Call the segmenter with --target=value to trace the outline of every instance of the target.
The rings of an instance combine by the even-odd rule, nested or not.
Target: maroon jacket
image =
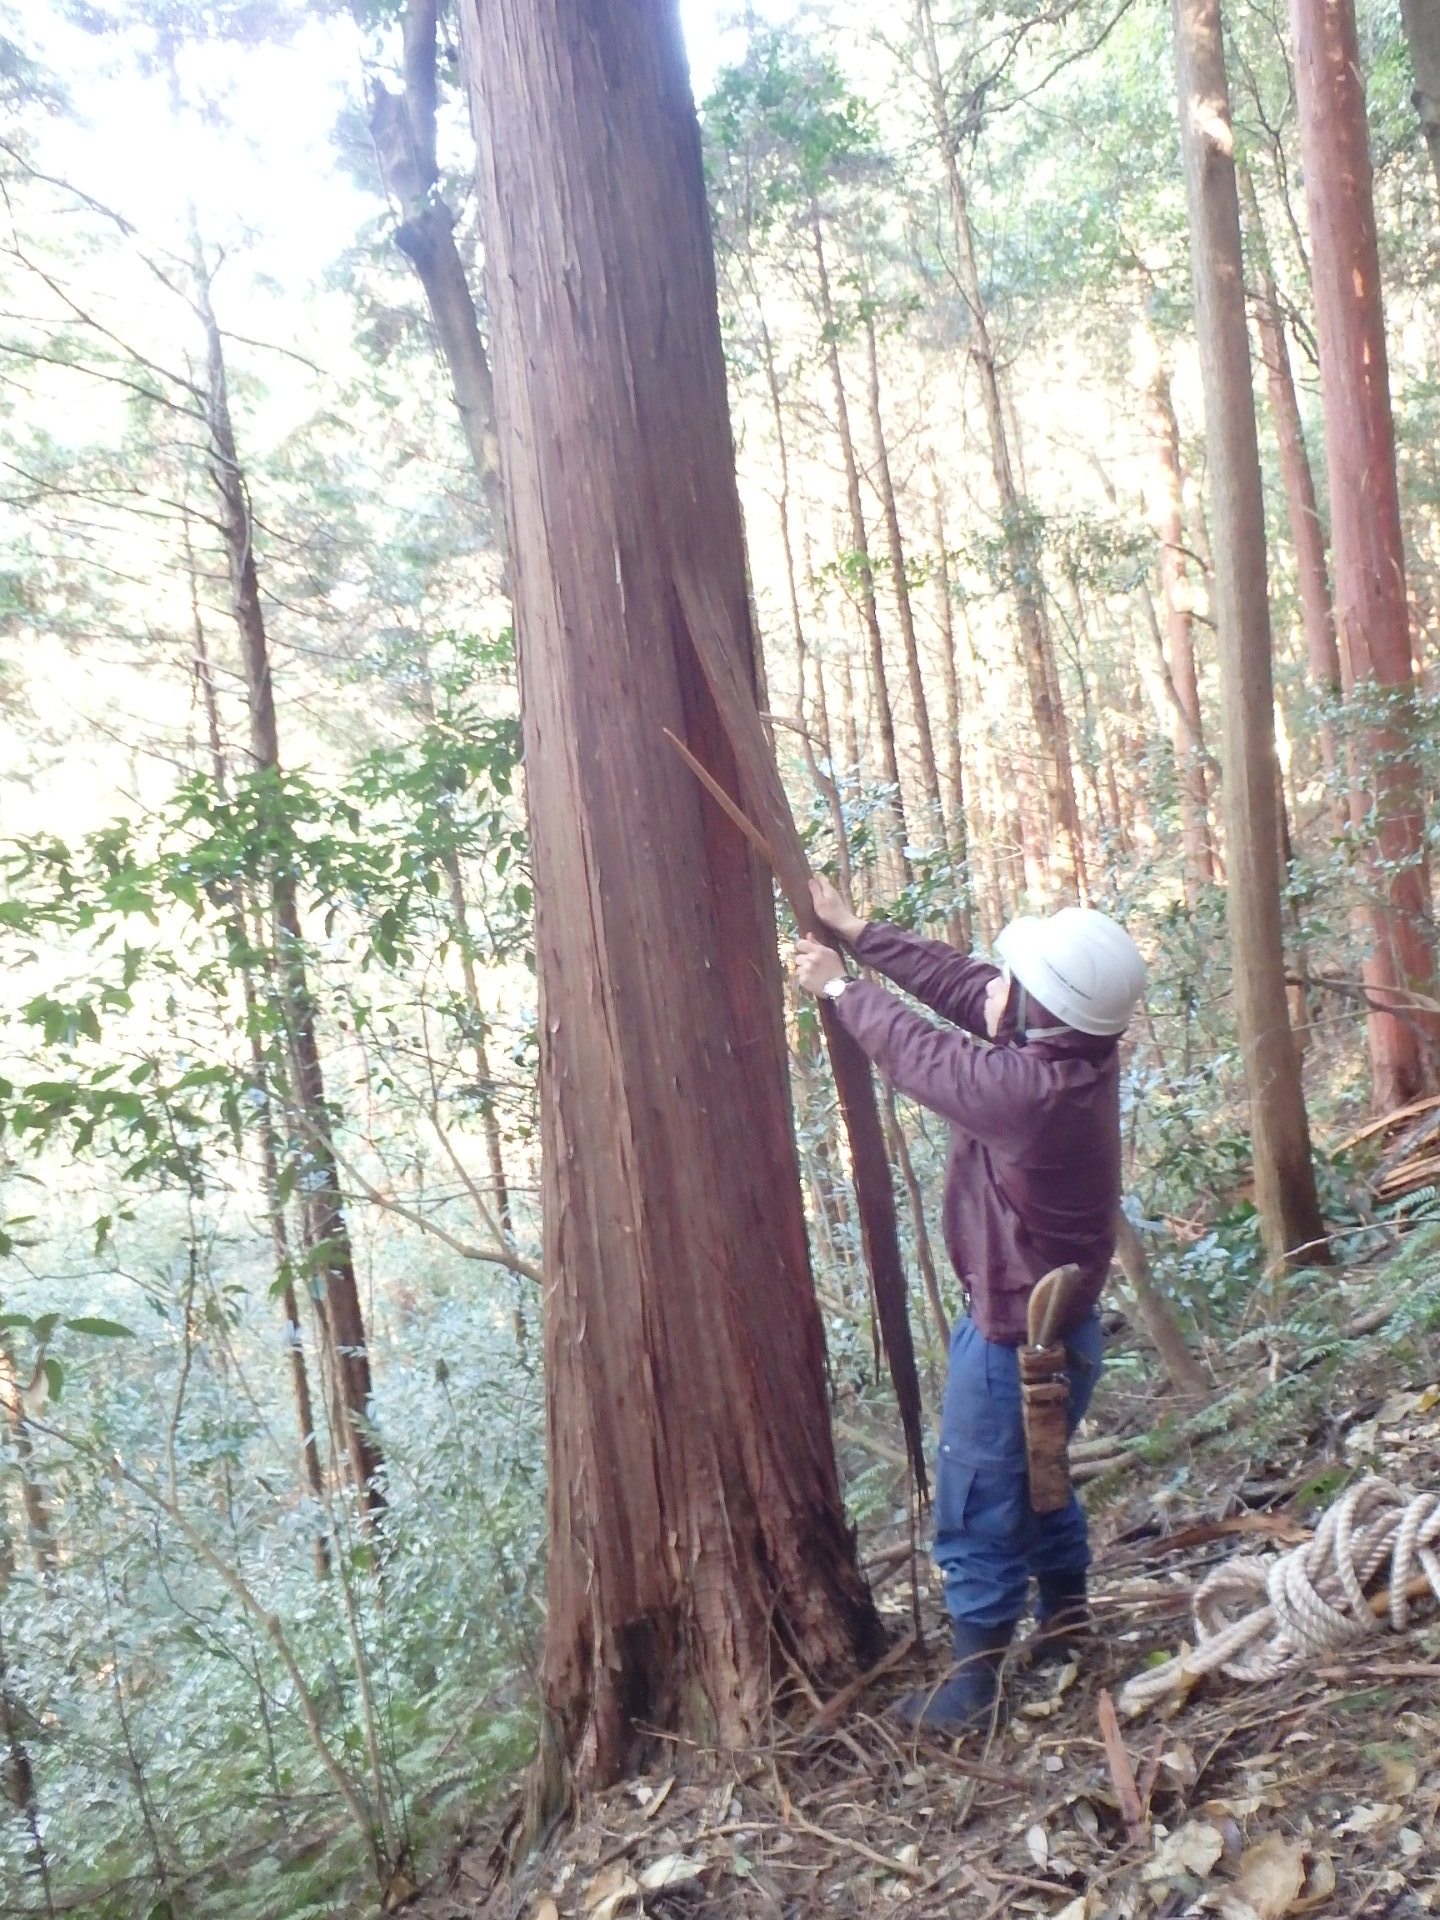
[[[947,946],[877,922],[868,925],[854,948],[860,958],[955,1025],[937,1028],[876,983],[853,981],[835,1003],[838,1017],[897,1089],[951,1122],[951,1136],[943,1212],[945,1242],[980,1332],[989,1340],[1012,1345],[1025,1341],[1027,1300],[1037,1280],[1049,1269],[1073,1260],[1085,1275],[1084,1306],[1077,1303],[1072,1324],[1098,1300],[1114,1251],[1121,1162],[1118,1041],[1065,1028],[1053,1037],[977,1045],[968,1034],[982,1035],[985,989],[999,970]]]

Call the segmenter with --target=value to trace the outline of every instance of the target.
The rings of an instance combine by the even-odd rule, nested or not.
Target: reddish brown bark
[[[775,1633],[811,1672],[836,1672],[875,1646],[878,1628],[844,1519],[826,1404],[822,1326],[812,1289],[789,1104],[771,880],[662,736],[668,726],[733,793],[736,764],[688,626],[681,586],[711,606],[754,698],[744,560],[698,136],[676,10],[649,0],[464,0],[459,14],[474,122],[512,565],[537,907],[549,1474],[549,1612],[542,1678],[551,1748],[593,1781],[618,1777],[645,1747],[645,1727],[674,1728],[731,1746],[756,1734],[769,1706]]]
[[[1380,1110],[1404,1103],[1433,1082],[1440,1022],[1413,1007],[1412,993],[1435,994],[1436,972],[1421,788],[1416,764],[1410,632],[1365,102],[1352,0],[1291,0],[1295,77],[1307,198],[1331,508],[1336,620],[1344,695],[1355,710],[1356,777],[1351,786],[1352,822],[1371,864],[1369,886],[1373,946],[1364,964],[1373,1098]]]
[[[1323,1235],[1302,1086],[1286,1004],[1276,803],[1272,668],[1263,503],[1242,270],[1238,199],[1219,0],[1173,0],[1181,141],[1184,154],[1214,530],[1214,606],[1221,682],[1228,918],[1233,958],[1236,1015],[1249,1095],[1257,1206],[1266,1253],[1276,1266],[1313,1253]]]
[[[312,999],[304,962],[304,944],[294,875],[283,864],[272,877],[272,903],[278,977],[285,1018],[291,1101],[304,1133],[305,1178],[302,1184],[308,1255],[322,1279],[323,1298],[316,1303],[341,1422],[341,1437],[364,1512],[373,1515],[384,1509],[381,1453],[370,1423],[372,1389],[367,1340],[334,1150]],[[211,306],[209,286],[197,245],[197,302],[206,331],[208,357],[206,403],[210,472],[215,488],[249,708],[252,760],[258,769],[279,772],[280,758],[268,643],[260,594],[248,493],[239,461],[230,410],[222,337]]]
[[[1141,370],[1147,425],[1154,461],[1151,473],[1150,515],[1159,539],[1161,579],[1168,651],[1168,672],[1174,696],[1172,736],[1180,777],[1184,858],[1187,887],[1191,894],[1214,880],[1203,730],[1194,647],[1191,591],[1187,573],[1183,520],[1183,482],[1178,428],[1172,403],[1169,380],[1156,343],[1147,331],[1142,337]]]

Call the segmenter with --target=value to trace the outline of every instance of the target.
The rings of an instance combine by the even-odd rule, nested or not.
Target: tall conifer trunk
[[[1237,1021],[1249,1093],[1257,1205],[1266,1252],[1275,1265],[1312,1255],[1323,1235],[1299,1067],[1288,1020],[1281,915],[1272,670],[1263,498],[1252,388],[1230,108],[1218,0],[1173,0],[1180,124],[1189,206],[1192,260],[1215,534],[1215,610],[1221,678],[1228,917],[1232,947]]]
[[[919,754],[922,785],[930,814],[928,833],[944,840],[944,812],[906,567],[906,558],[890,464],[882,410],[877,345],[873,314],[867,308],[864,319],[867,354],[867,388],[872,435],[875,448],[875,482],[882,507]]]
[[[969,830],[966,807],[958,659],[950,568],[942,501],[937,478],[932,474],[934,485],[935,584],[941,637],[941,662],[945,720],[947,779],[946,837],[956,892],[951,914],[950,936],[961,948],[970,948],[974,929],[974,893],[970,869]]]
[[[838,344],[838,336],[819,209],[812,202],[810,220],[825,349],[836,405],[837,425],[846,477],[846,492],[852,552],[860,589],[860,606],[867,636],[869,674],[880,744],[882,776],[894,794],[890,803],[893,849],[902,884],[908,885],[912,876],[906,849],[909,839],[901,787],[892,710],[856,456]]]
[[[1411,992],[1435,995],[1435,943],[1425,851],[1423,801],[1416,760],[1410,632],[1367,126],[1353,0],[1291,0],[1295,77],[1311,234],[1311,256],[1324,411],[1340,665],[1347,704],[1353,704],[1358,777],[1351,784],[1352,823],[1368,855],[1372,947],[1363,967],[1370,1005],[1368,1025],[1374,1102],[1381,1111],[1406,1102],[1434,1081],[1439,1022],[1409,1002]]]
[[[382,1458],[371,1424],[371,1380],[367,1340],[331,1132],[294,877],[282,861],[272,879],[272,903],[278,976],[285,1019],[291,1098],[304,1134],[304,1205],[309,1256],[321,1276],[323,1290],[317,1302],[350,1469],[365,1513],[383,1511]],[[279,774],[280,759],[268,644],[255,557],[254,526],[230,414],[222,336],[212,308],[208,280],[197,248],[198,306],[206,332],[208,357],[206,404],[210,473],[214,483],[249,706],[252,760],[257,769]]]
[[[1285,330],[1284,319],[1258,199],[1248,168],[1236,168],[1257,279],[1253,305],[1279,454],[1279,461],[1296,561],[1297,581],[1310,677],[1327,714],[1336,707],[1341,693],[1342,677],[1322,527]],[[1324,718],[1320,727],[1321,755],[1337,824],[1342,830],[1348,815],[1348,806],[1332,720]]]
[[[959,144],[949,113],[930,0],[916,0],[915,23],[926,63],[932,117],[949,190],[955,238],[957,271],[970,322],[970,356],[979,380],[1003,536],[1007,551],[1020,652],[1041,749],[1051,831],[1063,845],[1071,883],[1082,900],[1089,898],[1088,878],[1066,716],[1042,592],[1036,580],[1035,540],[1026,525],[1026,506],[1015,474],[1015,462],[979,274],[965,182],[959,163]]]
[[[403,22],[403,91],[396,96],[377,82],[371,94],[371,130],[386,188],[399,204],[395,243],[411,262],[422,285],[439,346],[451,380],[462,429],[490,522],[490,531],[501,561],[501,590],[509,597],[508,561],[494,417],[493,383],[474,300],[454,234],[455,216],[441,195],[437,147],[437,32],[440,0],[406,0]]]
[[[875,1647],[879,1630],[843,1513],[826,1403],[823,1332],[812,1288],[789,1099],[772,889],[752,852],[663,740],[667,726],[734,792],[736,767],[681,607],[702,598],[714,611],[738,673],[755,680],[743,551],[698,133],[675,6],[650,0],[462,0],[460,15],[478,164],[510,544],[537,907],[549,1474],[549,1612],[542,1676],[549,1754],[594,1782],[615,1779],[647,1749],[646,1728],[675,1729],[730,1747],[758,1733],[772,1697],[774,1635],[813,1674],[841,1672]]]
[[[1142,334],[1140,365],[1148,430],[1153,456],[1150,513],[1159,539],[1161,577],[1168,648],[1168,671],[1173,692],[1172,737],[1179,767],[1186,880],[1190,896],[1214,879],[1202,721],[1194,645],[1191,596],[1186,566],[1183,527],[1183,485],[1179,437],[1168,378],[1157,344],[1147,327]]]

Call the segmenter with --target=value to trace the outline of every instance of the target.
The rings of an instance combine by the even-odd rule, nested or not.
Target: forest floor
[[[1216,1912],[1236,1920],[1306,1913],[1413,1915],[1440,1910],[1440,1623],[1426,1604],[1402,1637],[1382,1627],[1364,1645],[1262,1685],[1211,1677],[1168,1706],[1121,1722],[1107,1749],[1102,1725],[1126,1680],[1191,1637],[1190,1598],[1206,1572],[1237,1553],[1271,1552],[1303,1538],[1340,1489],[1377,1472],[1409,1490],[1440,1491],[1440,1376],[1431,1309],[1415,1311],[1434,1274],[1398,1261],[1387,1291],[1392,1321],[1379,1329],[1373,1270],[1301,1334],[1257,1330],[1208,1355],[1217,1393],[1198,1415],[1178,1417],[1158,1386],[1111,1384],[1098,1417],[1105,1434],[1080,1441],[1076,1476],[1090,1478],[1097,1632],[1076,1667],[1030,1667],[1021,1641],[1007,1666],[1008,1722],[956,1744],[917,1743],[889,1724],[883,1710],[899,1691],[942,1676],[946,1637],[938,1583],[924,1558],[914,1564],[901,1527],[878,1531],[861,1542],[895,1643],[885,1670],[828,1709],[796,1693],[763,1748],[738,1758],[689,1753],[674,1767],[589,1800],[580,1818],[513,1876],[496,1875],[501,1817],[477,1827],[415,1902],[424,1920],[681,1920],[681,1916],[1064,1914],[1065,1920]]]

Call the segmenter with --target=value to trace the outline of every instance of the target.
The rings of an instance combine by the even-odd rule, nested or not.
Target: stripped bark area
[[[845,1522],[826,1404],[823,1331],[812,1285],[790,1108],[771,880],[752,850],[663,740],[667,728],[734,792],[735,760],[691,636],[677,568],[690,566],[755,706],[755,668],[699,140],[675,8],[624,0],[464,0],[459,12],[478,163],[512,567],[537,915],[549,1482],[549,1614],[542,1674],[550,1768],[532,1820],[554,1799],[563,1760],[585,1781],[614,1780],[645,1753],[649,1729],[675,1729],[732,1747],[757,1734],[769,1708],[776,1636],[804,1670],[841,1675],[876,1650],[880,1631]]]
[[[1436,960],[1414,710],[1410,627],[1363,79],[1352,0],[1291,0],[1296,90],[1312,241],[1312,269],[1330,487],[1336,619],[1342,679],[1358,762],[1350,793],[1352,824],[1368,864],[1372,947],[1364,962],[1373,1098],[1377,1112],[1399,1106],[1436,1082],[1440,1019],[1416,1006],[1413,995],[1435,996]]]

